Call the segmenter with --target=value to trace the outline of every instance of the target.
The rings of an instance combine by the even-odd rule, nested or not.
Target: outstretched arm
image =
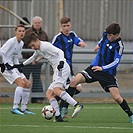
[[[23,63],[19,64],[15,64],[13,67],[13,68],[17,68],[24,67],[24,66],[29,64],[36,60],[37,52],[35,51],[33,55],[25,61]]]

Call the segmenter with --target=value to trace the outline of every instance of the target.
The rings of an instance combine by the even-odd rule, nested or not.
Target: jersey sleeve
[[[123,46],[121,45],[117,47],[116,48],[115,50],[114,61],[107,65],[103,66],[102,65],[102,69],[105,71],[109,71],[108,70],[116,68],[119,64],[122,56],[123,50]]]
[[[63,49],[61,47],[62,45],[61,44],[60,35],[58,34],[59,35],[55,35],[51,42],[52,44],[53,45],[58,48],[61,49]]]
[[[73,34],[73,38],[74,44],[78,46],[79,42],[84,41],[82,39],[78,37],[76,33],[73,31],[72,30],[70,34]]]
[[[12,47],[14,42],[10,39],[4,44],[3,45],[1,49],[3,60],[3,62],[5,65],[8,61],[6,54],[11,51]]]
[[[38,57],[38,53],[39,52],[35,51],[32,56],[25,61],[23,63],[24,66],[29,64],[36,60],[37,55]]]

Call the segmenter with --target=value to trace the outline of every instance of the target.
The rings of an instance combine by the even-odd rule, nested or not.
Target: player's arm
[[[14,68],[18,68],[23,67],[31,63],[36,60],[36,58],[38,54],[36,51],[35,51],[33,55],[25,61],[23,63],[19,64],[16,64],[12,67]]]
[[[8,71],[9,70],[13,69],[13,68],[8,62],[8,57],[7,56],[9,52],[9,55],[11,51],[12,53],[12,49],[13,43],[14,42],[10,41],[10,39],[2,46],[1,51],[3,63],[6,67]]]
[[[94,49],[94,52],[97,52],[99,48],[100,48],[98,44],[97,44]]]
[[[80,41],[78,44],[78,46],[82,47],[83,48],[87,46],[87,45],[84,41]]]
[[[83,48],[87,46],[87,45],[82,39],[78,37],[76,33],[73,31],[71,31],[71,33],[74,37],[73,38],[74,44]]]
[[[41,56],[39,57],[33,62],[31,63],[35,65],[36,64],[42,59],[45,57]]]
[[[97,71],[104,71],[102,70],[107,71],[108,71],[108,70],[116,68],[119,64],[122,56],[122,52],[121,54],[118,50],[115,50],[115,52],[114,61],[109,64],[108,64],[104,66],[103,66],[99,67],[101,66],[96,66],[92,67],[92,70]],[[124,48],[119,48],[122,49]],[[120,51],[122,51],[121,49]]]

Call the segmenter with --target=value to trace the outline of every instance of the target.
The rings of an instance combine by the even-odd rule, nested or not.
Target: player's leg
[[[84,76],[80,73],[78,73],[70,82],[70,87],[75,87],[79,84],[81,83],[85,83],[86,81]]]
[[[28,100],[29,102],[30,92],[31,82],[25,78],[23,78],[23,80],[25,83],[26,84],[22,87],[25,88],[23,90],[22,97],[21,106],[21,110],[22,110],[24,114],[34,114],[36,113],[32,112],[29,110],[27,108]]]
[[[48,100],[50,104],[54,109],[56,113],[55,114],[55,121],[59,122],[63,122],[63,120],[61,116],[60,115],[59,106],[57,101],[54,95],[54,93],[52,89],[48,89],[46,93],[46,97]]]
[[[113,87],[109,88],[109,90],[112,95],[112,96],[114,99],[120,106],[125,112],[126,113],[127,113],[129,118],[132,123],[133,123],[133,115],[132,111],[131,111],[129,106],[128,105],[128,104],[125,99],[122,98],[119,93],[119,89],[116,87]]]
[[[71,105],[75,107],[74,111],[72,115],[72,118],[76,117],[80,111],[83,107],[83,105],[78,104],[77,101],[76,101],[65,91],[64,91],[59,87],[55,87],[54,90],[54,95],[55,93],[58,97],[59,95],[61,99],[62,99]]]
[[[25,114],[20,110],[18,105],[20,104],[20,101],[22,97],[23,90],[24,88],[23,87],[25,83],[20,77],[16,79],[15,82],[17,85],[16,89],[15,90],[14,96],[13,107],[11,111],[13,114]]]
[[[60,109],[61,117],[63,118],[67,118],[69,117],[65,115],[68,113],[68,109],[69,103],[68,103],[65,101],[61,99],[60,105]],[[80,93],[81,89],[81,85],[76,87],[71,87],[69,86],[67,90],[66,88],[66,92],[72,97],[77,94]],[[79,90],[80,90],[80,91],[79,92]]]

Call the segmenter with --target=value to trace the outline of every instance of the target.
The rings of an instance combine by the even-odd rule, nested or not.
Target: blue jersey
[[[116,41],[110,42],[107,37],[107,33],[105,32],[104,31],[103,36],[99,42],[98,44],[100,48],[99,49],[95,58],[92,62],[91,65],[94,66],[101,66],[103,70],[102,71],[115,76],[116,74],[117,69],[116,71],[116,69],[118,65],[120,62],[123,52],[124,47],[122,42],[121,38],[118,38]]]
[[[81,40],[82,41],[76,34],[75,32],[71,31],[70,30],[69,36],[64,35],[63,33],[58,33],[60,34],[55,35],[52,41],[52,44],[58,48],[62,50],[63,50],[64,54],[64,58],[65,57],[68,64],[71,65],[72,64],[72,60],[73,48],[74,44],[78,46],[78,44]]]

